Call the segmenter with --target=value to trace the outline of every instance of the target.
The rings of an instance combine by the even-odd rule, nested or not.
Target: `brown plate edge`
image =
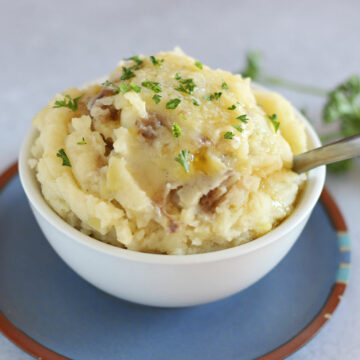
[[[347,286],[347,282],[337,280],[334,284],[327,300],[320,312],[304,329],[289,341],[272,351],[258,358],[258,360],[278,360],[283,359],[292,354],[307,343],[322,327],[331,317],[339,304]],[[3,334],[7,338],[20,348],[31,355],[40,360],[71,360],[55,352],[38,343],[15,326],[8,320],[4,314],[0,311],[0,330]],[[337,232],[343,234],[347,234],[347,227],[344,219],[336,203],[325,187],[320,198]],[[0,191],[18,172],[18,166],[17,162],[8,167],[0,176]]]

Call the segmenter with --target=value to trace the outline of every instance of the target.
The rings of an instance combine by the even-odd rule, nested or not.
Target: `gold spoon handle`
[[[298,173],[305,172],[319,166],[335,162],[352,158],[360,155],[360,134],[358,134],[353,136],[345,138],[318,148],[309,151],[295,156],[293,162],[292,170]]]

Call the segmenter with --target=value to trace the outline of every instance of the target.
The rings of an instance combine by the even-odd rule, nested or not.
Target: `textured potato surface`
[[[137,251],[166,254],[187,254],[207,252],[233,247],[252,240],[270,231],[291,213],[298,194],[306,179],[306,175],[298,175],[290,170],[294,154],[307,150],[306,133],[289,102],[277,94],[252,88],[249,80],[222,70],[213,70],[176,49],[171,52],[158,53],[154,57],[140,56],[121,62],[104,84],[88,86],[84,89],[71,88],[55,96],[33,120],[33,124],[39,131],[33,146],[31,162],[45,198],[50,205],[60,216],[77,229],[102,241],[121,247]]]

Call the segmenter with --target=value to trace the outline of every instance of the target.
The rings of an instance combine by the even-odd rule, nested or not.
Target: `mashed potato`
[[[121,63],[104,84],[90,86],[85,89],[72,88],[57,96],[34,118],[33,123],[38,130],[38,136],[32,148],[32,163],[45,198],[52,208],[71,225],[83,232],[107,243],[137,251],[167,254],[187,254],[207,252],[232,247],[252,240],[270,231],[291,212],[300,189],[306,178],[291,171],[293,155],[305,151],[307,147],[304,126],[297,118],[291,105],[278,94],[253,89],[249,79],[220,70],[213,70],[176,50],[151,56],[136,56]]]

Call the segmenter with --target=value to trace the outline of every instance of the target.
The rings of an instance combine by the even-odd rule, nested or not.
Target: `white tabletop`
[[[20,1],[4,0],[2,4],[0,14],[0,38],[1,50],[0,61],[3,84],[0,91],[0,172],[16,159],[20,143],[29,127],[32,116],[46,104],[50,97],[66,88],[110,72],[121,58],[141,53],[151,54],[161,50],[169,50],[178,44],[186,52],[210,66],[235,71],[243,66],[245,52],[250,49],[260,49],[266,57],[264,67],[268,73],[329,88],[353,73],[360,73],[359,19],[360,4],[357,0],[339,1],[290,0],[205,1],[185,0],[174,2],[167,0],[145,1],[94,1],[90,0],[53,2],[44,0]],[[359,237],[360,163],[356,169],[346,176],[327,176],[327,185],[345,215],[353,242],[353,256],[352,277],[345,297],[331,320],[312,341],[290,358],[294,360],[332,359],[352,360],[360,357],[360,312],[357,307],[360,300],[360,248]],[[306,105],[319,130],[323,99],[282,91],[298,108]],[[0,360],[23,360],[32,358],[0,335]]]

